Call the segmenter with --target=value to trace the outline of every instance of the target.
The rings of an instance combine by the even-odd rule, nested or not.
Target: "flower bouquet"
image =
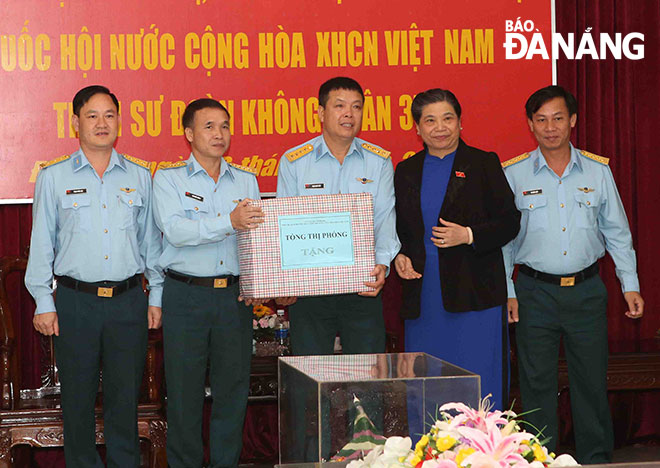
[[[262,304],[253,306],[253,327],[254,337],[257,341],[262,340],[274,340],[275,336],[275,330],[277,322],[277,318],[275,310],[268,306]]]
[[[521,429],[517,416],[513,411],[490,411],[492,407],[487,396],[476,410],[461,403],[447,403],[439,408],[440,417],[433,425],[428,433],[422,436],[413,450],[411,437],[388,437],[384,445],[378,446],[369,452],[363,460],[355,460],[348,464],[348,468],[505,468],[578,466],[576,462],[570,455],[562,455],[557,458],[544,447],[538,437]]]
[[[275,356],[281,353],[280,344],[276,339],[276,330],[278,326],[276,311],[272,308],[264,304],[253,306],[253,328],[254,354],[257,356]],[[288,322],[285,322],[285,326],[288,330]]]

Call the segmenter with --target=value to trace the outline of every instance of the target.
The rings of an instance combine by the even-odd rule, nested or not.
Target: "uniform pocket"
[[[519,197],[516,201],[517,208],[520,210],[523,215],[521,226],[527,219],[527,230],[532,231],[544,229],[547,229],[548,225],[547,199],[546,195],[540,194],[536,195],[530,195]]]
[[[183,207],[186,213],[187,218],[192,219],[200,219],[204,215],[208,213],[209,209],[207,205],[204,201],[200,201],[189,197],[183,197]]]
[[[514,287],[516,291],[516,296],[519,296],[521,293],[521,291],[526,292],[530,292],[534,291],[537,287],[537,282],[532,278],[523,273],[519,272],[516,280],[514,284]]]
[[[142,195],[137,192],[133,192],[131,193],[123,193],[118,195],[119,207],[121,214],[121,228],[126,229],[135,230],[137,226],[137,217],[143,205]]]
[[[575,224],[579,227],[588,229],[596,227],[597,223],[597,218],[601,203],[600,197],[594,192],[585,193],[583,192],[579,192],[574,195],[574,198],[576,203],[574,213]]]
[[[61,226],[63,230],[69,230],[73,232],[89,232],[91,229],[91,199],[89,194],[85,194],[66,195],[61,199],[62,213],[62,219]]]

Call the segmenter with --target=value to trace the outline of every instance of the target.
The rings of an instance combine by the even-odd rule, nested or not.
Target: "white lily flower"
[[[553,468],[558,467],[576,466],[580,466],[574,458],[570,455],[566,454],[562,454],[556,458],[549,466]]]
[[[364,460],[352,460],[352,461],[348,463],[347,468],[367,468],[368,466],[365,462]]]
[[[406,437],[392,436],[387,439],[384,447],[383,458],[386,463],[394,462],[399,463],[399,459],[402,457],[407,457],[412,447],[412,441],[410,437]]]

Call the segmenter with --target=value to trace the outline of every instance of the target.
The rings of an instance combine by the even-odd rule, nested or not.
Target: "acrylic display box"
[[[368,437],[411,436],[414,444],[436,419],[439,406],[449,402],[462,402],[477,409],[481,393],[479,376],[447,362],[424,353],[383,354],[281,357],[278,362],[279,394],[279,448],[281,464],[320,462],[329,461],[352,443]]]

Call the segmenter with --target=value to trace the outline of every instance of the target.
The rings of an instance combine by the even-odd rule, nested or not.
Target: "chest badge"
[[[363,185],[368,183],[372,183],[373,181],[372,179],[364,178],[365,177],[361,178],[357,177],[356,180],[363,184]]]
[[[531,190],[523,191],[523,196],[535,195],[542,194],[542,189],[538,188],[540,189],[535,189]]]
[[[310,184],[305,184],[305,189],[323,189],[324,187],[324,183],[308,183]]]
[[[76,189],[70,189],[66,190],[66,195],[84,194],[85,193],[87,192],[86,188],[80,188]]]
[[[127,193],[131,193],[135,191],[137,189],[127,187],[124,187],[120,188],[121,191]]]
[[[185,192],[185,196],[191,198],[200,202],[202,202],[204,201],[204,197],[201,196],[190,192]]]
[[[577,187],[578,190],[584,193],[588,193],[596,191],[595,190],[594,188],[584,187]]]
[[[455,171],[455,176],[459,178],[466,178],[466,176],[464,172],[462,171]]]

